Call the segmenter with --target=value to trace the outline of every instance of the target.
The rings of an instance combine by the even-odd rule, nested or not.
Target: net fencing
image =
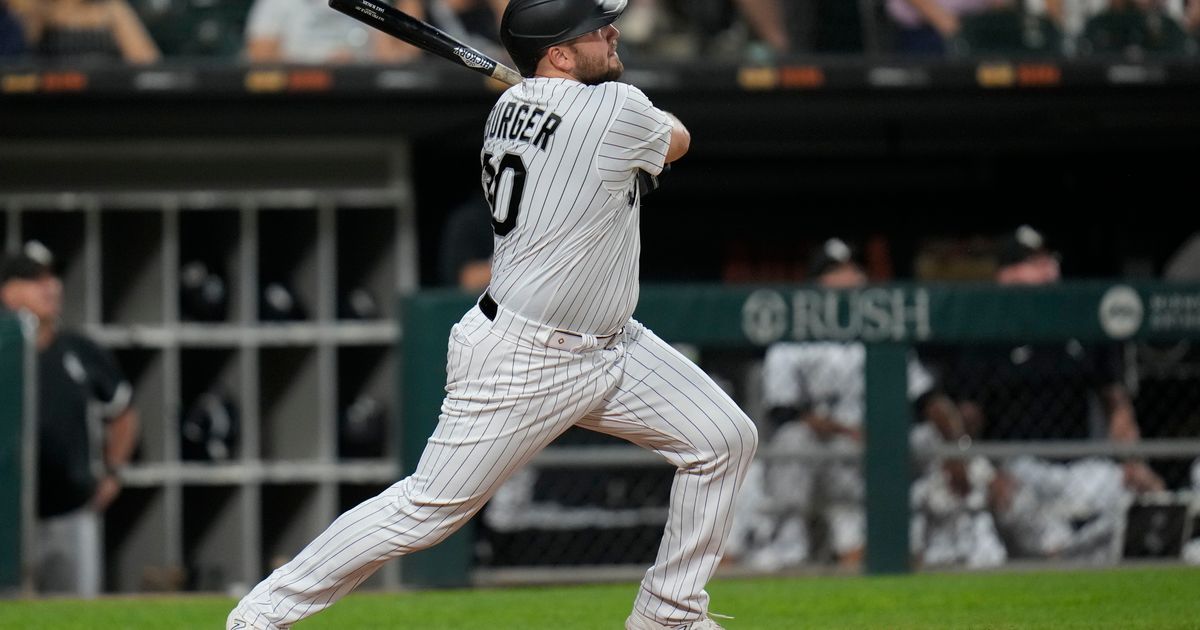
[[[879,572],[871,553],[896,542],[872,536],[879,531],[903,533],[908,547],[893,551],[908,570],[953,567],[982,569],[1020,563],[1200,562],[1200,350],[1189,337],[1200,322],[1196,288],[1184,285],[1111,286],[1085,283],[1029,292],[913,286],[867,299],[896,316],[890,322],[868,308],[855,315],[853,304],[864,292],[834,293],[795,287],[752,289],[689,288],[646,291],[638,316],[697,363],[737,401],[760,428],[760,452],[742,490],[724,570],[760,573],[840,567]],[[654,561],[666,516],[673,471],[650,453],[608,437],[573,428],[500,489],[482,514],[468,546],[474,581],[634,578]],[[868,377],[873,348],[889,345],[897,350],[900,389],[884,399]],[[891,436],[903,436],[883,445],[869,443],[882,404],[890,410]],[[880,496],[907,505],[907,515],[878,510]],[[1114,292],[1137,298],[1133,314],[1112,303]],[[869,467],[892,452],[898,455],[881,475]],[[818,297],[833,304],[827,311],[807,303]]]

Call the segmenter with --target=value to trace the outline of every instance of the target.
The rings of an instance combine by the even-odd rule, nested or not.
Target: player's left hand
[[[965,497],[969,495],[972,489],[966,467],[966,462],[962,459],[949,459],[944,461],[943,466],[943,470],[951,490],[959,497]]]
[[[111,504],[120,493],[121,489],[120,482],[116,476],[111,474],[105,476],[98,481],[96,490],[91,501],[91,506],[92,510],[98,513],[104,512]]]
[[[1123,464],[1123,468],[1126,486],[1136,492],[1153,492],[1162,491],[1165,487],[1163,480],[1142,461],[1131,461]]]
[[[665,164],[662,171],[658,176],[652,175],[643,170],[639,170],[637,175],[639,191],[640,196],[644,196],[658,189],[660,185],[660,178],[670,171],[671,165]]]
[[[1009,474],[1002,471],[998,471],[989,484],[989,504],[994,512],[1002,515],[1010,509],[1017,491],[1017,483]]]

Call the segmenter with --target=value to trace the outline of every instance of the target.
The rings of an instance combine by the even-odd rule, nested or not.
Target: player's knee
[[[739,467],[746,466],[753,460],[759,444],[759,437],[757,428],[753,421],[740,412],[731,417],[731,424],[730,429],[727,433],[725,443],[728,447],[727,455],[730,463]]]
[[[748,437],[746,447],[748,451],[746,455],[747,460],[752,459],[757,451],[759,443],[759,434],[757,425],[746,416],[744,420]]]

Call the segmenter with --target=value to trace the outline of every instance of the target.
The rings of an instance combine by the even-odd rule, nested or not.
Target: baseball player
[[[26,311],[37,319],[38,385],[37,420],[37,546],[32,552],[38,590],[44,593],[68,594],[88,598],[97,596],[103,587],[103,514],[121,492],[120,470],[128,463],[138,444],[140,423],[131,385],[112,355],[89,338],[63,326],[63,283],[55,271],[53,254],[39,241],[30,241],[17,253],[0,259],[0,310]]]
[[[861,561],[865,548],[864,482],[857,461],[840,459],[814,460],[801,458],[754,465],[746,496],[739,506],[735,551],[747,564],[768,570],[801,563],[808,558],[808,512],[818,510],[828,529],[831,548],[841,565],[855,568]],[[773,344],[766,352],[763,368],[764,401],[777,428],[769,441],[775,447],[788,450],[850,449],[862,441],[862,424],[865,412],[864,345],[858,342],[811,341],[801,342],[786,341]],[[920,417],[930,419],[937,435],[954,440],[963,433],[962,421],[952,402],[937,389],[932,376],[914,356],[907,364],[908,397]],[[826,289],[860,289],[869,281],[847,243],[835,238],[827,240],[815,251],[809,268],[819,286]],[[951,465],[952,482],[961,482],[961,465]]]
[[[714,629],[704,588],[722,556],[738,489],[758,445],[755,425],[704,372],[631,317],[638,298],[640,171],[655,175],[689,150],[690,135],[677,118],[654,107],[638,89],[615,81],[624,69],[617,53],[618,30],[611,25],[625,7],[625,0],[512,0],[502,16],[501,33],[506,48],[527,80],[503,93],[486,121],[482,154],[483,186],[491,211],[496,243],[490,288],[450,331],[446,391],[438,424],[413,474],[344,514],[293,559],[251,590],[229,615],[227,628],[284,628],[335,603],[388,560],[432,546],[447,537],[479,510],[499,486],[559,435],[574,425],[617,436],[654,451],[677,468],[670,501],[670,515],[655,564],[644,575],[626,629]]]

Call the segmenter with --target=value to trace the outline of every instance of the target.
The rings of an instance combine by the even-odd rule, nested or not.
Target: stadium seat
[[[1188,51],[1190,42],[1182,28],[1173,18],[1158,12],[1147,12],[1131,8],[1124,10],[1110,10],[1092,17],[1085,25],[1081,53],[1088,54],[1134,53],[1157,53],[1176,54]]]
[[[857,2],[842,0],[824,0],[818,4],[818,19],[816,52],[839,53],[862,53],[865,47],[864,26],[864,14],[872,8],[871,3]]]

